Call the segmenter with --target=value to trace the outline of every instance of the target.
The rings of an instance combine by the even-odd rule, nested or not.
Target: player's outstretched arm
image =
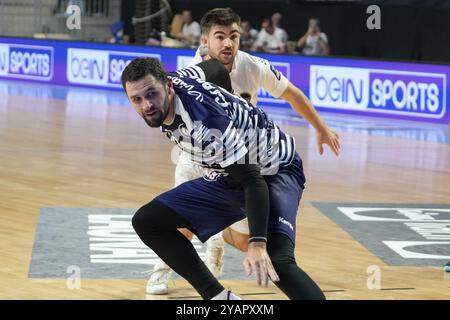
[[[323,155],[323,144],[327,144],[337,157],[340,153],[341,149],[340,142],[340,138],[338,134],[330,128],[329,128],[325,122],[320,116],[310,101],[301,90],[296,87],[291,83],[289,83],[287,88],[280,98],[281,98],[288,102],[295,111],[301,115],[316,129],[319,154]]]

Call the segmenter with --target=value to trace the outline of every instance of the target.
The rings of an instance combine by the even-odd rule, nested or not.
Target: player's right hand
[[[247,276],[250,276],[251,274],[255,274],[257,282],[260,287],[263,283],[265,287],[268,287],[269,279],[271,279],[274,283],[280,280],[273,266],[270,258],[267,252],[265,242],[250,242],[248,246],[248,250],[245,258],[243,263]]]
[[[327,144],[335,155],[338,157],[341,151],[340,138],[338,133],[332,130],[326,126],[323,130],[315,132],[317,133],[317,143],[319,151],[319,154],[322,155],[324,151],[323,148],[323,144]]]

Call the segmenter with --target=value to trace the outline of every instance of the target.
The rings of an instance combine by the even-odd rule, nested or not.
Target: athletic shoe
[[[223,291],[213,298],[210,300],[242,300],[242,298],[241,298],[235,294],[228,290],[223,290]]]
[[[165,264],[161,259],[155,266],[153,270],[150,273],[146,272],[149,276],[149,280],[148,280],[146,288],[146,292],[149,294],[159,295],[163,295],[168,294],[168,285],[170,277],[171,277],[172,271],[169,266]]]

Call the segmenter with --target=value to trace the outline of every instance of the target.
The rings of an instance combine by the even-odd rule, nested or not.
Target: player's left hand
[[[320,156],[321,155],[322,155],[324,151],[323,144],[327,144],[336,156],[339,156],[341,149],[340,142],[340,138],[337,132],[336,132],[332,130],[328,127],[326,126],[323,130],[317,131],[317,143]]]
[[[267,252],[265,242],[249,242],[248,249],[243,264],[248,277],[253,273],[256,277],[258,285],[259,286],[263,285],[267,288],[270,278],[274,283],[280,280],[273,266],[270,258]]]

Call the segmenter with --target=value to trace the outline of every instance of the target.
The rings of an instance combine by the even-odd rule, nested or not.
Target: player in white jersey
[[[323,154],[323,144],[327,144],[337,156],[340,152],[340,144],[338,134],[329,128],[319,115],[307,97],[282,74],[277,70],[266,60],[239,50],[240,32],[240,17],[229,8],[215,8],[205,14],[201,21],[202,32],[201,45],[190,65],[194,65],[211,57],[220,61],[230,73],[231,82],[234,92],[244,97],[248,96],[252,105],[256,105],[258,89],[262,88],[276,98],[280,98],[288,102],[294,110],[302,116],[316,129],[319,154]],[[243,219],[207,241],[207,248],[206,265],[216,277],[221,274],[223,266],[224,242],[232,245],[241,250],[246,251],[248,240],[248,226],[247,219]],[[168,292],[168,282],[171,272],[170,268],[161,260],[155,267],[147,284],[147,292],[153,294],[164,294]],[[182,153],[177,164],[175,175],[175,186],[187,181],[203,176],[201,167],[193,163],[187,156]],[[186,229],[183,233],[191,240],[192,236]]]

